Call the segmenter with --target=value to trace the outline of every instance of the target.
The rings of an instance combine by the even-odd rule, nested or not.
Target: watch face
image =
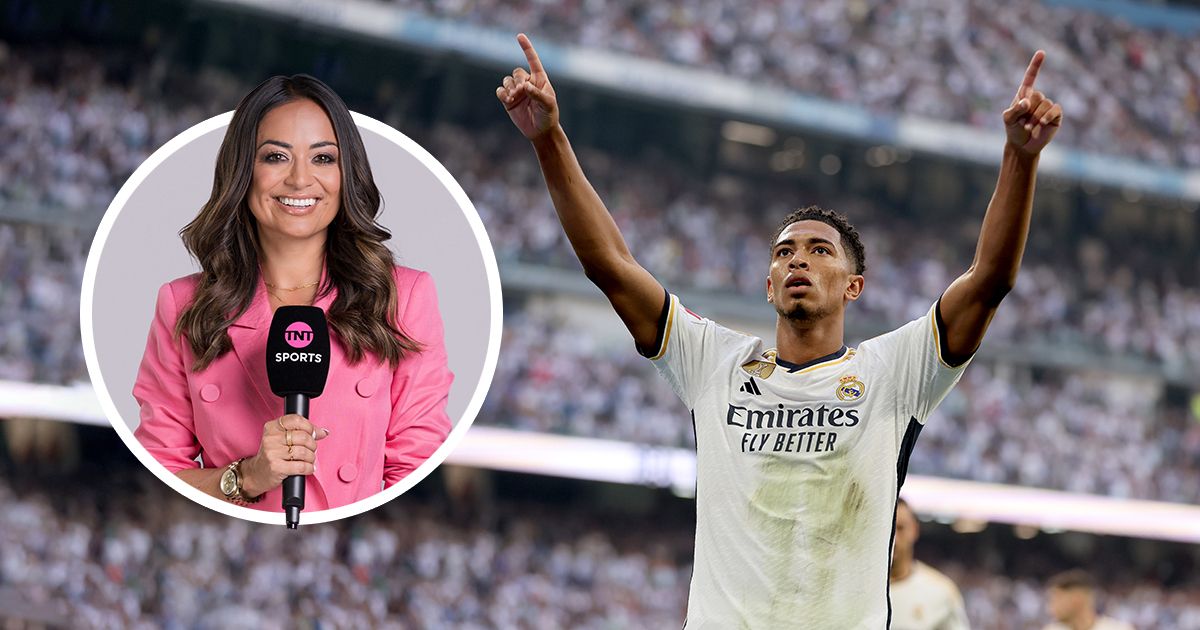
[[[233,470],[227,468],[222,475],[220,481],[220,487],[222,492],[227,496],[232,496],[237,489],[236,476]]]

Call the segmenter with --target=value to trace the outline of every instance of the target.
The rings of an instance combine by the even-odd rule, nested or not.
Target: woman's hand
[[[317,442],[330,434],[329,429],[318,428],[300,415],[290,414],[269,421],[264,424],[258,453],[243,462],[243,493],[248,497],[256,497],[280,485],[286,477],[293,475],[310,475],[314,472]]]

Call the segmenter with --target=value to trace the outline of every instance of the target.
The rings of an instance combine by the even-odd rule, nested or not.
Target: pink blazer
[[[370,354],[356,365],[349,364],[337,336],[332,337],[329,376],[323,394],[310,402],[310,419],[316,426],[330,429],[330,436],[318,442],[315,473],[307,478],[306,510],[318,510],[341,506],[366,498],[399,481],[433,454],[449,434],[452,425],[444,409],[453,377],[447,366],[443,328],[432,278],[426,273],[399,266],[393,267],[398,293],[398,320],[403,330],[424,348],[402,360],[394,371]],[[264,423],[285,413],[283,399],[271,393],[265,365],[266,336],[273,316],[261,278],[252,305],[228,330],[234,348],[197,373],[189,369],[195,358],[189,346],[172,333],[178,316],[194,296],[199,274],[173,280],[160,288],[145,351],[132,393],[140,405],[140,424],[134,436],[167,470],[222,467],[237,459],[257,454]],[[252,508],[281,512],[281,490],[277,486]],[[336,290],[314,302],[327,310],[336,296]]]

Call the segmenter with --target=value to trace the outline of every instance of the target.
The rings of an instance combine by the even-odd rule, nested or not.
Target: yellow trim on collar
[[[855,355],[856,349],[848,346],[846,351],[842,356],[814,365],[802,369],[795,372],[791,372],[781,366],[779,366],[775,359],[777,355],[777,349],[773,348],[767,351],[764,355],[770,354],[769,360],[782,369],[784,373],[792,375],[804,374],[817,369],[839,364],[848,360]]]

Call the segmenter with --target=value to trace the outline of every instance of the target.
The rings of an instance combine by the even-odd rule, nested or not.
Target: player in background
[[[1134,630],[1132,625],[1106,616],[1098,615],[1095,604],[1095,582],[1089,573],[1080,569],[1073,569],[1052,576],[1047,584],[1047,596],[1048,610],[1055,621],[1045,626],[1044,630]]]
[[[1032,87],[1045,54],[1036,52],[1003,119],[1007,136],[996,190],[984,216],[974,262],[919,319],[852,349],[844,344],[844,309],[864,291],[865,252],[855,229],[839,214],[811,206],[788,215],[769,243],[765,297],[777,312],[774,344],[725,328],[684,308],[632,255],[609,212],[586,178],[561,126],[555,91],[530,40],[517,36],[529,65],[505,77],[495,93],[519,131],[532,143],[560,222],[588,278],[601,289],[632,335],[639,352],[649,358],[690,410],[697,437],[697,522],[694,566],[685,625],[690,630],[740,628],[826,628],[879,630],[890,624],[888,581],[895,506],[915,441],[928,415],[960,377],[1000,303],[1015,282],[1027,237],[1039,154],[1061,126],[1062,109]]]
[[[962,597],[957,587],[948,577],[914,557],[914,548],[919,535],[919,524],[911,508],[904,499],[899,498],[896,507],[893,555],[889,577],[892,614],[891,630],[968,630],[969,626]]]

